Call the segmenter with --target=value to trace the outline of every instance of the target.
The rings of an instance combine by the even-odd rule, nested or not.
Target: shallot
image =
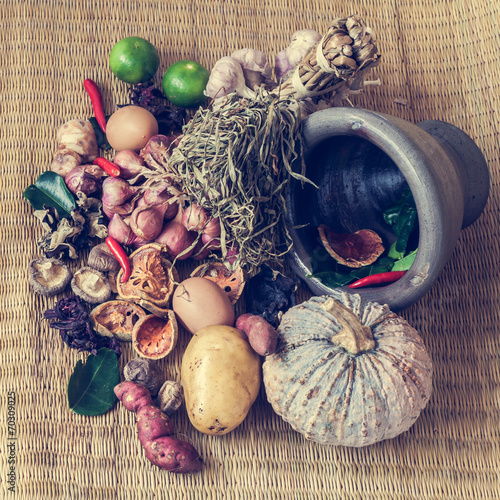
[[[163,226],[164,215],[166,204],[165,206],[159,205],[149,205],[145,205],[134,209],[130,217],[130,226],[135,235],[143,239],[150,241],[154,241],[157,236],[161,233]]]
[[[87,172],[86,166],[80,165],[70,170],[64,179],[66,185],[71,192],[75,194],[79,191],[84,193],[85,195],[89,195],[101,190],[102,180],[88,171]]]
[[[209,216],[206,210],[202,207],[195,203],[191,203],[185,210],[182,215],[182,224],[190,231],[202,231],[208,222]]]
[[[142,157],[134,151],[130,150],[123,150],[118,152],[112,161],[120,168],[120,178],[128,180],[138,176],[146,166],[144,161]]]
[[[174,219],[165,224],[161,232],[155,241],[164,245],[167,247],[167,252],[170,257],[177,257],[180,261],[190,257],[194,251],[194,246],[191,250],[184,253],[183,252],[193,245],[196,239],[196,233],[188,231],[184,225]]]

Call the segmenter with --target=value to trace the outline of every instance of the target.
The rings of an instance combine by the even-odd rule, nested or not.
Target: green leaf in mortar
[[[414,251],[410,253],[401,259],[396,261],[393,266],[391,270],[392,271],[405,271],[409,270],[414,261],[416,256],[417,250],[414,250]]]
[[[80,359],[77,363],[68,383],[68,401],[70,409],[79,415],[92,416],[103,414],[113,407],[117,399],[113,389],[120,383],[120,376],[117,356],[114,351],[106,348],[102,348],[98,350],[97,355],[89,355],[84,365]]]
[[[29,186],[24,192],[24,196],[29,202],[35,210],[41,210],[51,207],[56,209],[60,218],[67,218],[71,216],[71,212],[76,206],[75,200],[72,194],[67,187],[62,177],[54,172],[50,171],[46,171],[40,175],[34,184]]]

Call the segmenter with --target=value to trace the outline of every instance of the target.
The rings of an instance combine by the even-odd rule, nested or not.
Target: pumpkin
[[[432,361],[420,336],[403,318],[390,311],[388,306],[366,301],[360,295],[334,291],[332,296],[316,296],[288,310],[284,315],[278,329],[279,338],[276,353],[267,357],[263,365],[263,378],[267,397],[275,412],[308,439],[323,444],[361,447],[398,436],[412,426],[429,400],[432,390]]]

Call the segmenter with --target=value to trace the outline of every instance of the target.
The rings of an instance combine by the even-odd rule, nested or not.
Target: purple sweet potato
[[[153,404],[149,404],[142,407],[138,410],[136,415],[138,428],[139,439],[144,446],[149,442],[163,436],[169,436],[174,434],[174,427],[171,419]]]
[[[127,410],[135,413],[142,407],[153,403],[150,391],[144,386],[132,381],[128,381],[118,384],[114,389],[115,394]]]
[[[201,470],[202,466],[202,461],[196,449],[190,444],[172,437],[174,429],[171,419],[153,404],[150,391],[144,385],[131,381],[119,383],[113,390],[126,409],[136,413],[139,438],[148,459],[155,465],[170,472],[179,473],[189,473]]]
[[[278,334],[272,325],[266,321],[263,317],[246,313],[240,316],[239,316],[236,322],[236,328],[239,329],[245,333],[251,346],[259,355],[266,356],[273,354],[276,350],[278,338]]]
[[[188,473],[200,471],[202,467],[202,461],[196,449],[190,444],[184,441],[178,440],[170,436],[164,436],[152,441],[151,441],[144,446],[146,453],[146,457],[155,465],[167,471],[178,473]]]

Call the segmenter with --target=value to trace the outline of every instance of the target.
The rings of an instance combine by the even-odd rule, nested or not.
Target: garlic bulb
[[[218,60],[213,67],[206,87],[204,93],[207,97],[216,98],[220,98],[230,93],[235,92],[241,97],[254,98],[256,94],[246,86],[243,69],[239,61],[229,55]]]
[[[262,84],[273,84],[271,77],[272,77],[272,71],[271,67],[268,63],[265,53],[256,49],[245,48],[235,51],[231,56],[241,64],[245,78],[246,85],[250,88],[255,90],[257,88]]]
[[[286,50],[286,54],[289,64],[294,68],[303,58],[322,38],[321,34],[314,30],[308,29],[304,29],[295,32],[292,36],[290,45]]]

